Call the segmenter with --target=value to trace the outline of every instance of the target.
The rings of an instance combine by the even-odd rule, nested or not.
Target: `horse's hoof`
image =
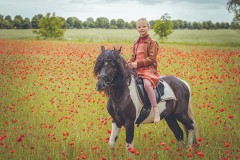
[[[115,145],[111,144],[109,144],[109,148],[112,150],[116,149],[115,148]]]
[[[111,151],[114,151],[115,149],[115,147],[109,147]]]
[[[181,141],[178,141],[178,147],[180,150],[184,150],[185,147],[186,149],[185,143],[184,145],[183,141],[179,140]]]

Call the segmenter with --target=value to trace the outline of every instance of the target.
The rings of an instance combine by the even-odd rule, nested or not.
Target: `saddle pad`
[[[156,96],[156,100],[158,104],[160,101],[173,99],[176,100],[176,98],[172,90],[168,84],[165,81],[161,80],[160,80],[157,85],[155,89],[154,90]],[[145,91],[143,82],[142,78],[138,77],[134,77],[136,84],[137,89],[139,97],[142,103],[143,105],[144,103],[145,108],[151,108],[151,105],[146,91]]]
[[[164,86],[164,93],[165,94],[161,95],[161,101],[170,100],[177,100],[175,95],[173,91],[169,85],[169,84],[164,81],[162,81],[162,83]]]

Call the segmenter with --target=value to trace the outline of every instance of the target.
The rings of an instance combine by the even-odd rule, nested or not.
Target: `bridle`
[[[98,79],[103,79],[104,83],[105,83],[106,87],[113,86],[120,86],[122,83],[122,81],[114,81],[116,78],[118,72],[116,67],[113,61],[113,60],[112,60],[108,58],[104,61],[106,62],[110,62],[112,65],[113,68],[114,66],[114,70],[111,75],[109,79],[106,75],[100,74],[98,77]],[[122,62],[120,63],[124,64],[124,60],[120,58],[120,60],[119,57],[117,56],[114,57],[116,61],[117,59],[118,61],[118,59]],[[131,81],[130,75],[129,74],[127,78],[129,79],[128,83],[128,87],[130,85]],[[127,71],[126,65],[124,65],[124,66]]]
[[[113,81],[116,75],[117,71],[117,69],[115,68],[113,73],[112,74],[110,79],[108,79],[106,75],[100,75],[99,74],[98,79],[101,79],[101,77],[104,81],[107,87],[110,86],[114,86],[115,84],[114,85]]]

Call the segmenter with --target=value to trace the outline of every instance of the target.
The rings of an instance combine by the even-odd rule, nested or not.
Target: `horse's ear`
[[[118,50],[118,54],[120,54],[122,47],[122,45]]]
[[[101,46],[101,50],[103,54],[106,50],[104,46]]]

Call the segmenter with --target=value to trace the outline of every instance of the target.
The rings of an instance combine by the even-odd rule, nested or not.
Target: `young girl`
[[[148,31],[150,28],[150,26],[148,22],[145,18],[140,18],[136,23],[136,28],[140,35],[138,39],[134,41],[133,48],[133,53],[131,59],[130,58],[128,65],[131,67],[129,68],[133,68],[137,69],[137,70],[139,77],[143,78],[144,86],[145,89],[147,93],[152,107],[153,107],[154,115],[154,123],[160,121],[160,114],[158,109],[154,91],[153,88],[156,88],[157,83],[160,79],[160,77],[158,73],[157,72],[157,63],[156,59],[159,47],[157,43],[149,36]]]

